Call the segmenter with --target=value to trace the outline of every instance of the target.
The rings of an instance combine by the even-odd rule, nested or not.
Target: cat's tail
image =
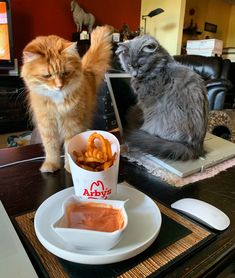
[[[91,74],[95,77],[96,82],[96,86],[99,86],[101,81],[103,78],[105,73],[108,69],[110,67],[110,63],[112,54],[112,42],[111,44],[112,38],[111,34],[113,30],[111,27],[107,25],[100,27],[96,27],[91,34],[91,44],[89,49],[85,54],[82,59],[82,66],[84,71]]]
[[[165,158],[175,160],[180,160],[185,161],[198,158],[205,155],[202,142],[197,145],[191,145],[187,143],[175,142],[166,140],[141,130],[136,130],[127,134],[126,139],[130,148],[133,147],[140,149],[142,152],[147,153],[160,158]]]

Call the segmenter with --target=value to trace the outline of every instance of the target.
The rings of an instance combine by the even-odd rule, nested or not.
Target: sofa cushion
[[[177,55],[173,57],[175,58],[175,60],[191,68],[200,75],[206,81],[208,80],[221,78],[222,70],[223,59],[220,57],[210,57],[208,60],[208,57],[197,55]]]

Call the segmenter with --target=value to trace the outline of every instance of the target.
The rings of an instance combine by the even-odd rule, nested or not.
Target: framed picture
[[[205,22],[204,30],[209,32],[216,33],[217,31],[217,25],[211,23]]]

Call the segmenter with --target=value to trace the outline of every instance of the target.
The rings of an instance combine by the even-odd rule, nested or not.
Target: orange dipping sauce
[[[124,226],[124,217],[121,209],[114,208],[110,205],[99,203],[84,203],[73,203],[66,207],[66,212],[67,228],[74,228],[92,230],[106,232],[113,232],[120,229]]]

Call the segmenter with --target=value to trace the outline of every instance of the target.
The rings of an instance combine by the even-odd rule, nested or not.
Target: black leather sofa
[[[209,118],[211,118],[210,129],[214,131],[214,127],[218,125],[218,118],[221,118],[218,113],[224,108],[225,97],[228,90],[232,88],[232,84],[229,79],[230,68],[231,64],[230,60],[219,57],[208,57],[196,55],[177,55],[179,56],[174,56],[175,60],[189,67],[202,76],[203,80],[204,80],[208,91],[208,95],[210,114]],[[98,93],[98,97],[97,110],[94,117],[93,128],[98,129],[103,129],[108,130],[116,128],[117,126],[116,118],[113,110],[108,88],[104,81]],[[116,98],[117,106],[121,116],[125,116],[129,106],[134,104],[136,100],[135,100],[132,89],[119,78],[119,83],[114,86],[120,87],[120,94]],[[109,71],[113,73],[123,72],[118,61],[114,59],[113,68]]]
[[[221,110],[224,108],[224,104],[227,92],[232,88],[232,84],[229,79],[229,75],[231,63],[230,59],[224,59],[220,57],[215,56],[211,57],[207,57],[198,55],[175,55],[174,58],[175,60],[184,65],[188,66],[200,75],[204,79],[208,91],[209,109],[212,110]]]

